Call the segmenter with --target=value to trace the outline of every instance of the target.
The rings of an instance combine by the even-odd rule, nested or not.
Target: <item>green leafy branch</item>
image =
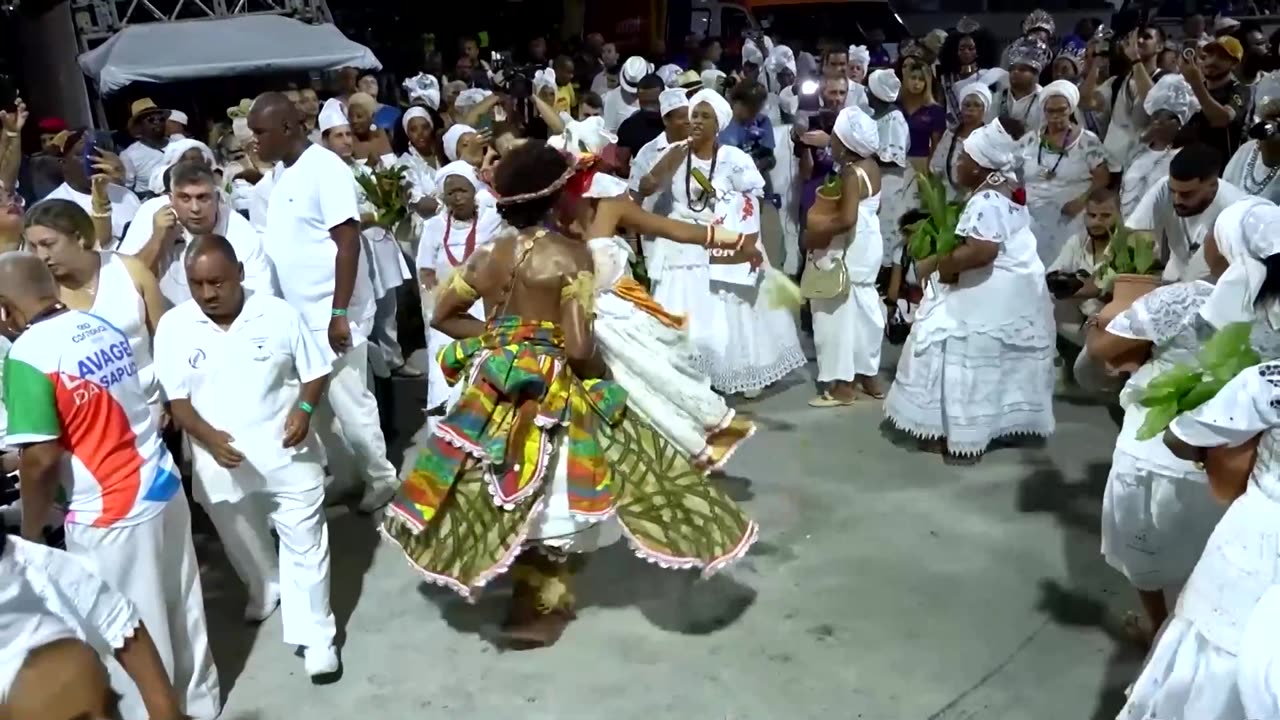
[[[1231,380],[1244,370],[1261,362],[1261,358],[1251,345],[1252,323],[1240,322],[1227,325],[1216,332],[1205,344],[1198,355],[1196,365],[1178,364],[1149,381],[1138,402],[1148,409],[1145,419],[1137,433],[1138,440],[1149,440],[1160,435],[1178,414],[1195,409],[1212,398]]]
[[[1133,230],[1118,222],[1111,232],[1111,237],[1106,250],[1094,273],[1095,281],[1100,290],[1109,292],[1114,283],[1115,276],[1122,274],[1153,275],[1160,271],[1159,262],[1156,256],[1153,237],[1150,232]]]
[[[961,243],[956,234],[956,228],[963,207],[961,203],[947,200],[946,187],[943,179],[928,172],[916,175],[921,205],[928,216],[906,227],[911,233],[908,243],[908,251],[916,261],[949,253]]]
[[[409,183],[406,177],[406,167],[395,165],[388,168],[375,170],[368,174],[358,173],[355,178],[370,204],[374,206],[376,214],[375,221],[378,226],[391,229],[408,217],[408,205]]]

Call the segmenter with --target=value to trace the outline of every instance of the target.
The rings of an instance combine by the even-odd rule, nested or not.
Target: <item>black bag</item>
[[[895,303],[890,309],[885,328],[885,334],[886,338],[891,345],[900,346],[905,343],[909,335],[911,328],[911,323],[907,321],[901,310]]]

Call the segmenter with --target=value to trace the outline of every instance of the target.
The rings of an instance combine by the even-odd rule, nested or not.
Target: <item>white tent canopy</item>
[[[347,38],[332,24],[313,25],[278,15],[253,15],[206,20],[144,23],[126,27],[97,48],[79,56],[78,61],[83,72],[95,81],[102,95],[110,94],[134,82],[171,82],[202,78],[257,74],[327,70],[348,66],[373,70],[381,69],[381,64],[368,48]]]

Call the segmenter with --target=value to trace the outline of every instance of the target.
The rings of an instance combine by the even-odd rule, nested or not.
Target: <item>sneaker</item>
[[[395,496],[397,490],[396,486],[389,484],[375,483],[367,486],[358,507],[360,513],[371,514],[385,507]]]
[[[280,594],[277,586],[271,585],[267,591],[265,601],[257,601],[251,597],[245,608],[244,615],[245,621],[252,624],[258,624],[265,621],[274,614],[280,603]]]
[[[332,645],[324,647],[306,647],[303,654],[305,670],[314,683],[322,683],[334,681],[341,668],[341,664],[336,649]]]

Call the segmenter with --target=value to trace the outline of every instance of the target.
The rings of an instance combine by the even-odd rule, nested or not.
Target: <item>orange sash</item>
[[[654,300],[650,294],[634,278],[624,277],[613,286],[614,293],[655,318],[665,325],[674,329],[685,329],[687,321],[687,317],[670,313]]]

